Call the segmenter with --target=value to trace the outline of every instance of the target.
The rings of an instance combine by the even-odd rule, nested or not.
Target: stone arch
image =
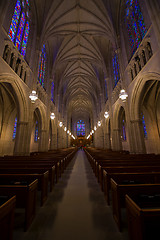
[[[131,111],[131,120],[133,124],[133,126],[135,142],[137,141],[137,136],[139,136],[137,147],[138,152],[156,153],[160,153],[160,139],[159,119],[159,115],[160,109],[159,110],[160,96],[160,74],[156,73],[149,73],[147,74],[143,74],[140,79],[138,79],[137,83],[133,90],[133,92],[131,98],[130,113]],[[143,114],[145,120],[147,132],[147,138],[145,137],[144,132],[144,126],[142,120],[142,116]],[[141,146],[141,149],[138,149],[138,146]],[[139,129],[139,133],[137,133],[137,129]]]
[[[124,104],[117,103],[114,109],[113,114],[113,122],[112,139],[112,146],[113,150],[119,151],[124,150],[129,150],[129,137],[127,125],[126,116],[126,105]],[[124,139],[122,134],[123,124],[123,120],[125,121],[124,123],[126,134],[126,139]]]
[[[10,154],[8,155],[18,154],[22,151],[24,155],[26,154],[27,150],[27,144],[22,143],[27,137],[27,135],[24,136],[24,132],[27,134],[28,122],[28,111],[29,107],[28,106],[28,102],[26,94],[22,85],[20,82],[18,82],[14,75],[10,74],[1,74],[0,77],[0,100],[1,104],[0,117],[0,125],[1,129],[0,134],[0,142],[3,142],[3,146],[0,147],[1,149],[0,155]],[[12,136],[12,132],[14,128],[15,117],[17,117],[17,124],[16,137],[13,142]],[[21,141],[21,149],[20,151],[19,145]],[[22,134],[22,130],[23,132],[23,137]]]
[[[32,116],[32,118],[31,123],[32,121],[31,132],[30,149],[31,152],[43,151],[47,151],[48,149],[48,147],[47,142],[48,144],[47,137],[47,129],[48,125],[47,120],[47,115],[45,107],[41,104],[39,100],[38,99],[33,107]],[[36,125],[37,123],[38,131],[38,138],[36,141],[35,136],[35,131]]]

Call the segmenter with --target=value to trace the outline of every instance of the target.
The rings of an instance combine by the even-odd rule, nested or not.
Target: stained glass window
[[[17,0],[17,1],[11,23],[8,35],[12,41],[18,49],[23,56],[25,56],[29,33],[29,4],[28,0]]]
[[[15,139],[16,135],[17,125],[17,116],[15,119],[14,127],[13,134],[12,138]]]
[[[144,21],[144,20],[138,0],[128,0],[126,1],[125,16],[125,21],[127,28],[128,32],[128,36],[132,54],[134,54],[134,53],[139,46],[147,31]]]
[[[85,125],[83,121],[81,120],[80,119],[77,123],[77,136],[85,136]]]
[[[123,118],[122,123],[122,137],[123,141],[126,141],[126,131],[125,124],[125,120]]]
[[[54,102],[54,82],[52,82],[51,87],[51,101]]]
[[[114,53],[113,59],[112,60],[113,68],[114,82],[114,88],[116,86],[120,78],[119,67],[118,57],[117,53]]]
[[[36,121],[35,128],[34,141],[37,142],[38,140],[38,121]]]
[[[143,126],[144,138],[147,138],[147,133],[146,126],[144,118],[144,115],[142,113],[142,122]]]
[[[107,88],[107,80],[105,78],[105,101],[109,100],[108,99]]]
[[[44,43],[42,50],[42,52],[40,56],[39,64],[39,68],[38,79],[41,85],[44,87],[44,79],[45,75],[46,61],[46,52],[45,45]]]

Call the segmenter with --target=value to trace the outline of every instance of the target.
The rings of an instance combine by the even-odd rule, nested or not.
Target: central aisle
[[[62,239],[71,240],[127,240],[127,232],[123,233],[119,233],[112,216],[111,207],[108,207],[95,177],[83,150],[79,150],[78,152],[63,174],[61,180],[56,185],[54,191],[50,194],[45,206],[38,209],[36,217],[29,231],[24,234],[23,240],[64,240]]]

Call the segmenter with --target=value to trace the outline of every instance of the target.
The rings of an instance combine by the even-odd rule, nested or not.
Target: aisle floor
[[[79,150],[72,161],[70,163],[59,181],[56,185],[52,193],[50,193],[47,201],[43,207],[37,209],[37,214],[31,226],[27,232],[20,231],[14,233],[14,240],[51,240],[49,239],[58,240],[97,240],[128,240],[128,234],[127,229],[124,229],[121,234],[118,230],[113,218],[111,206],[108,206],[98,183],[83,150]]]

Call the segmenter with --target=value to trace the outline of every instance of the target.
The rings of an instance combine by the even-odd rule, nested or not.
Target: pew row
[[[9,197],[7,196],[0,196],[0,239],[5,240],[12,240],[13,238],[14,218],[15,209],[16,201],[16,196]]]
[[[36,207],[37,193],[38,180],[37,179],[32,182],[26,183],[28,182],[17,183],[7,184],[7,183],[4,185],[0,185],[0,195],[2,195],[11,196],[16,195],[16,208],[24,208],[25,210],[24,229],[24,231],[27,231],[35,216],[36,211]]]
[[[121,209],[124,208],[125,208],[125,197],[126,193],[128,195],[132,194],[134,195],[143,194],[147,194],[147,192],[149,192],[153,194],[155,193],[155,194],[160,191],[160,184],[143,184],[139,183],[139,184],[134,183],[122,184],[115,182],[112,178],[111,181],[112,199],[112,208],[113,216],[120,232],[122,229],[122,222]]]
[[[158,190],[157,194],[150,192],[144,195],[144,194],[137,195],[135,196],[131,195],[131,196],[126,195],[125,198],[128,223],[128,229],[130,240],[144,240],[157,239],[159,235],[160,223],[160,194]]]
[[[6,169],[6,171],[2,174],[0,174],[0,185],[6,184],[8,181],[8,183],[17,182],[30,182],[35,180],[38,179],[38,190],[41,191],[41,198],[40,203],[42,207],[43,205],[47,199],[48,195],[48,188],[49,172],[47,171],[43,173],[23,174],[8,174]]]

